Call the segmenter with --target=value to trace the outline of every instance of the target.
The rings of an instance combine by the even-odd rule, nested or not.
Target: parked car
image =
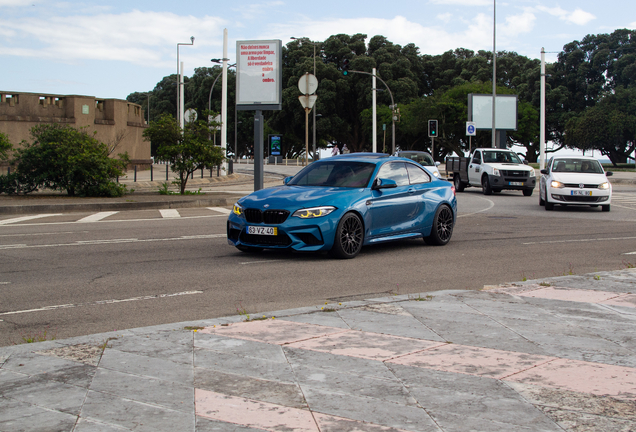
[[[574,157],[553,157],[548,162],[546,168],[541,171],[539,204],[547,210],[553,210],[555,203],[563,206],[570,205],[589,205],[593,207],[601,206],[602,211],[610,211],[612,187],[607,178],[613,174],[612,172],[605,172],[601,164],[594,157],[576,156]]]
[[[416,162],[425,167],[432,173],[435,177],[440,178],[440,173],[438,167],[440,164],[440,162],[435,162],[433,158],[430,153],[422,151],[399,151],[395,153],[395,156],[407,158],[412,160]]]
[[[353,258],[359,253],[363,245],[410,238],[422,237],[428,245],[445,245],[450,241],[456,219],[457,207],[454,186],[449,182],[437,179],[418,164],[408,159],[373,153],[359,153],[332,157],[311,163],[297,174],[284,180],[284,185],[260,190],[242,198],[234,205],[227,222],[227,242],[244,252],[259,252],[265,249],[287,249],[312,252],[326,251],[337,258]]]

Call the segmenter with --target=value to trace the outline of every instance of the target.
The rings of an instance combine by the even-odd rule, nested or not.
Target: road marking
[[[11,224],[19,222],[41,218],[53,216],[59,216],[63,214],[40,214],[38,215],[25,216],[16,218],[8,219],[0,221],[0,225],[4,225]]]
[[[81,219],[76,222],[80,223],[83,223],[96,222],[113,215],[119,213],[118,211],[110,211],[108,212],[99,212],[88,216]]]
[[[546,241],[532,242],[522,243],[523,245],[544,244],[568,243],[581,242],[607,241],[624,240],[631,240],[636,239],[636,237],[622,237],[620,238],[606,238],[586,239],[582,239],[560,240]]]
[[[623,255],[636,255],[636,251],[634,252],[623,253],[625,254]]]
[[[88,231],[73,231],[71,232],[59,232],[39,233],[35,233],[13,234],[6,234],[0,235],[0,237],[20,237],[37,236],[52,235],[56,235],[77,234],[88,233]],[[24,226],[22,225],[17,225],[20,226]],[[39,225],[41,224],[36,224]]]
[[[214,211],[219,212],[225,214],[230,214],[232,210],[228,209],[219,207],[208,207],[208,209]]]
[[[477,196],[477,198],[483,199],[489,202],[489,207],[486,208],[472,213],[458,215],[457,217],[464,217],[468,216],[473,215],[487,211],[494,207],[494,202],[486,198],[481,197]]]
[[[226,215],[213,214],[209,215],[193,216],[174,218],[155,218],[133,219],[109,220],[102,220],[95,223],[110,223],[143,222],[159,221],[172,220],[170,221],[179,220],[194,219],[207,218],[226,217]],[[8,226],[15,227],[20,227],[29,226],[27,227],[51,225],[77,224],[77,221],[68,221],[64,222],[37,223],[27,224],[13,224]]]
[[[282,261],[283,260],[260,260],[256,261],[246,262],[242,262],[238,263],[241,265],[256,264],[266,264],[266,263]]]
[[[204,291],[184,291],[186,292],[181,292],[169,294],[163,294],[142,296],[125,299],[120,299],[100,300],[92,302],[73,304],[56,305],[33,309],[23,310],[0,313],[0,316],[12,315],[44,311],[48,311],[62,309],[109,304],[113,304],[125,302],[148,300],[163,298],[167,298],[186,295],[200,294]]]
[[[172,238],[136,239],[138,238],[116,239],[105,239],[99,240],[79,241],[72,243],[52,244],[30,245],[22,244],[0,245],[0,250],[7,249],[41,248],[72,246],[98,245],[107,244],[134,243],[169,241],[189,240],[198,239],[225,238],[227,234],[222,234],[199,235],[191,236],[184,236]]]
[[[163,218],[180,218],[181,216],[178,211],[179,210],[173,209],[163,209],[159,211],[162,217]]]

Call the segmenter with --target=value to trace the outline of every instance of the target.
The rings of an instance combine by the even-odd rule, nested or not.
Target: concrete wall
[[[115,157],[119,153],[128,152],[132,165],[143,165],[150,164],[150,142],[144,140],[142,134],[147,125],[140,105],[117,99],[98,99],[92,96],[43,94],[0,91],[0,132],[7,134],[14,147],[19,147],[22,140],[33,142],[29,130],[38,124],[49,123],[58,123],[71,126],[77,129],[85,127],[88,132],[96,132],[96,139],[110,146],[116,146],[111,155]]]

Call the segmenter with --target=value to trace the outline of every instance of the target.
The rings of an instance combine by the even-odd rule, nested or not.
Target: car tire
[[[539,195],[539,205],[541,206],[545,206],[545,200],[542,198],[540,192]]]
[[[458,173],[454,175],[453,179],[456,192],[463,192],[464,190],[464,184],[460,179],[460,177]]]
[[[610,210],[610,206],[609,204],[607,205],[602,205],[601,207],[603,212],[609,212]]]
[[[483,194],[486,195],[492,195],[492,189],[487,175],[484,175],[482,178],[482,182]]]
[[[523,189],[523,195],[528,197],[531,196],[532,196],[534,189],[528,188],[527,189]]]
[[[263,251],[263,248],[256,247],[242,246],[236,246],[237,249],[243,252],[248,253],[259,253]]]
[[[361,249],[364,239],[364,230],[362,221],[356,213],[350,212],[344,215],[339,222],[337,227],[333,246],[329,253],[332,257],[343,259],[351,259],[358,255]]]
[[[430,235],[424,238],[425,244],[440,246],[446,245],[451,240],[454,224],[454,220],[452,210],[448,205],[442,204],[437,210],[434,217]]]

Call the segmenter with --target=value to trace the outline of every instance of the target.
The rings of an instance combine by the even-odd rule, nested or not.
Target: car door
[[[368,232],[370,238],[397,235],[409,231],[412,227],[418,211],[418,198],[411,187],[406,167],[404,162],[393,161],[382,164],[375,178],[389,179],[396,182],[397,187],[385,189],[371,190],[372,196],[367,204],[370,217],[368,221]]]
[[[410,191],[416,202],[415,214],[412,220],[412,225],[409,230],[413,232],[423,232],[425,228],[431,225],[433,216],[439,201],[439,197],[434,192],[437,188],[432,182],[432,178],[428,172],[415,164],[406,163],[407,171],[409,175]]]
[[[547,174],[543,174],[541,175],[539,188],[540,197],[545,200],[546,198],[545,193],[547,189],[547,184],[550,180],[549,181],[551,170],[552,163],[554,158],[550,158],[546,164],[546,168]]]
[[[473,185],[477,186],[481,184],[481,168],[482,158],[481,151],[475,151],[471,160],[469,164],[468,170],[468,174],[469,182]]]

